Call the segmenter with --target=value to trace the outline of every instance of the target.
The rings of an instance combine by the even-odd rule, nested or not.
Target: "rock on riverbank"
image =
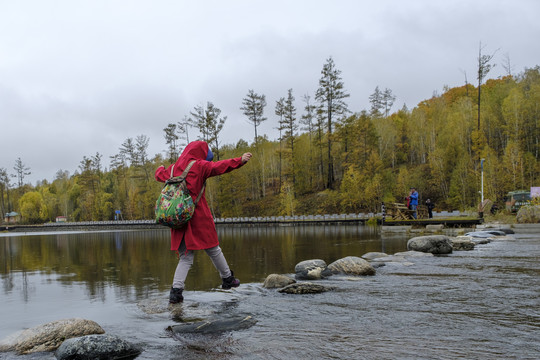
[[[8,338],[5,343],[0,344],[0,351],[5,352],[10,351],[14,351],[19,354],[28,354],[36,352],[53,351],[57,349],[66,339],[92,334],[103,334],[105,331],[98,324],[93,321],[79,318],[72,318],[70,319],[58,320],[31,328],[23,331],[13,338]]]

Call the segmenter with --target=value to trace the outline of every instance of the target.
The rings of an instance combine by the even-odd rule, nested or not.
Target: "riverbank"
[[[153,220],[141,220],[139,221],[84,222],[78,223],[71,223],[32,225],[17,225],[5,227],[5,226],[0,227],[0,233],[27,233],[50,232],[71,232],[94,231],[141,230],[168,230],[168,228],[154,223]],[[381,225],[382,232],[399,233],[432,233],[441,232],[451,236],[458,236],[470,231],[489,229],[511,229],[516,233],[532,234],[536,233],[540,234],[540,224],[504,224],[493,222],[478,224],[465,224],[461,227],[447,226],[448,220],[440,222],[431,222],[427,224],[403,225]],[[259,226],[290,226],[313,225],[332,225],[336,226],[341,225],[365,223],[351,220],[347,221],[336,219],[329,219],[322,221],[270,221],[259,222],[253,221],[242,221],[234,222],[230,221],[222,222],[216,222],[216,226],[240,226],[244,227]]]
[[[218,218],[214,219],[217,226],[283,226],[312,225],[332,225],[365,224],[396,226],[404,226],[424,227],[428,225],[434,225],[441,224],[445,227],[473,227],[482,223],[483,219],[472,218],[466,214],[462,214],[458,211],[450,212],[444,212],[434,213],[433,219],[423,219],[404,221],[383,220],[382,214],[370,213],[335,214],[317,215],[279,216]],[[133,229],[137,230],[150,229],[166,229],[161,225],[156,224],[154,220],[120,220],[116,221],[63,222],[30,225],[18,224],[0,225],[0,231],[15,232],[73,231],[107,231]]]
[[[141,230],[168,230],[168,228],[157,224],[152,220],[136,220],[132,221],[112,221],[68,223],[51,223],[36,225],[13,225],[0,227],[0,234],[20,233],[65,232],[108,231]],[[440,232],[450,236],[458,236],[470,231],[489,229],[511,229],[516,233],[531,234],[540,233],[540,224],[516,224],[493,222],[478,224],[462,223],[459,227],[454,226],[458,220],[452,221],[443,219],[423,224],[419,222],[412,225],[384,225],[380,226],[382,232],[397,233],[435,233]],[[258,221],[248,218],[240,218],[234,221],[226,218],[216,222],[217,227],[235,227],[282,226],[323,225],[333,226],[366,224],[365,221],[335,217],[321,218],[315,217],[311,219],[300,220],[278,219],[266,219]],[[379,221],[376,225],[382,225]]]

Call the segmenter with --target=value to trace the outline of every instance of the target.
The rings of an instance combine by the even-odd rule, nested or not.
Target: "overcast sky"
[[[506,74],[503,64],[508,58],[515,74],[540,64],[540,20],[540,0],[464,0],[456,1],[410,0],[380,1],[340,0],[271,1],[91,0],[0,0],[0,167],[13,174],[16,159],[20,157],[32,174],[25,179],[35,185],[38,180],[52,181],[60,168],[74,174],[84,156],[103,155],[103,165],[108,168],[110,159],[126,139],[146,135],[150,138],[149,156],[166,151],[163,128],[184,118],[196,106],[212,102],[228,118],[221,134],[223,143],[233,144],[242,139],[253,142],[254,130],[240,110],[249,88],[267,97],[266,122],[258,129],[272,140],[277,138],[275,102],[292,88],[299,117],[304,106],[301,100],[306,93],[314,97],[324,64],[331,55],[350,96],[346,101],[353,112],[369,109],[369,96],[376,87],[391,89],[396,98],[393,111],[405,105],[410,109],[444,88],[464,85],[466,76],[470,83],[476,84],[476,68],[480,41],[485,54],[495,54],[492,62],[497,64],[487,78],[496,78]]]

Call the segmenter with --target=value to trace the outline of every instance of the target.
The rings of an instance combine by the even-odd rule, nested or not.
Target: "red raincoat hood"
[[[181,155],[178,159],[176,163],[175,167],[182,169],[186,168],[190,161],[195,160],[205,160],[207,156],[209,148],[208,144],[203,141],[193,141],[188,144],[183,151]]]

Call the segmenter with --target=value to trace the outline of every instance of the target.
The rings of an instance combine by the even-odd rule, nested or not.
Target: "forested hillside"
[[[346,108],[347,91],[330,57],[323,70],[319,88],[314,99],[303,97],[304,108],[297,110],[292,89],[275,104],[267,105],[264,96],[251,91],[238,103],[254,127],[255,138],[238,140],[237,144],[220,144],[219,131],[228,123],[211,102],[204,108],[198,106],[184,122],[170,125],[164,131],[172,160],[182,149],[182,137],[191,126],[197,128],[219,159],[236,157],[249,150],[254,158],[242,169],[208,181],[206,197],[216,217],[367,212],[380,211],[381,202],[403,202],[411,186],[418,188],[421,204],[429,197],[436,205],[436,210],[475,209],[480,201],[480,159],[484,159],[484,197],[500,203],[508,191],[540,186],[539,150],[540,120],[540,67],[526,69],[519,75],[487,80],[478,87],[471,85],[445,89],[444,93],[423,101],[412,109],[404,108],[391,113],[393,98],[391,91],[376,89],[370,99],[372,109],[360,111]],[[6,168],[0,168],[0,191],[2,212],[18,211],[25,221],[33,223],[52,221],[59,215],[67,216],[70,221],[101,220],[114,219],[115,210],[120,210],[124,219],[149,219],[153,217],[155,201],[162,186],[154,180],[154,171],[160,164],[169,164],[171,160],[158,155],[152,157],[147,154],[148,137],[141,135],[135,139],[126,139],[114,157],[105,160],[98,152],[82,159],[77,173],[72,175],[59,171],[53,182],[43,181],[36,187],[23,183],[26,168],[19,158],[15,167],[17,183],[13,184]],[[256,131],[262,120],[279,123],[280,139],[271,140]]]

